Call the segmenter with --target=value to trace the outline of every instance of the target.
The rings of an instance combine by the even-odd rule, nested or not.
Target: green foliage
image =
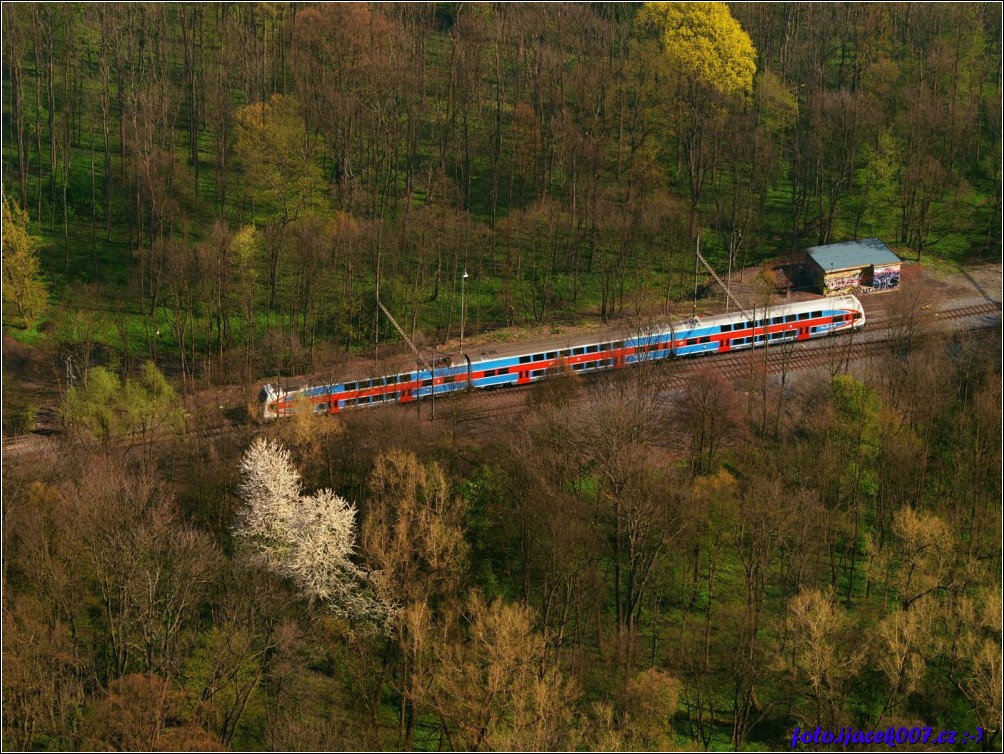
[[[763,69],[757,77],[755,90],[757,107],[761,120],[768,129],[775,132],[781,132],[794,126],[798,117],[798,103],[790,88],[772,71]]]
[[[85,386],[68,388],[63,407],[63,418],[68,425],[80,427],[106,446],[117,440],[141,437],[162,429],[176,429],[182,424],[182,411],[175,390],[152,362],[145,362],[139,379],[122,380],[112,371],[104,367],[91,368]]]
[[[836,376],[831,383],[831,400],[834,412],[834,420],[828,429],[828,438],[836,447],[843,463],[847,463],[847,475],[861,493],[869,497],[874,497],[878,490],[878,480],[876,464],[881,448],[881,402],[874,390],[850,376]]]
[[[863,167],[859,170],[857,179],[861,188],[858,200],[855,202],[859,208],[859,226],[852,231],[856,237],[894,237],[894,231],[890,220],[896,216],[896,208],[900,176],[899,172],[902,161],[902,146],[891,133],[885,132],[880,135],[877,146],[866,145],[863,149]]]
[[[756,71],[756,50],[749,36],[731,14],[726,3],[718,2],[686,3],[653,3],[645,3],[641,14],[642,20],[656,28],[672,65],[686,75],[725,94],[747,94],[752,91],[754,75]]]
[[[281,220],[288,221],[304,208],[319,206],[324,186],[307,131],[306,125],[300,115],[296,97],[274,95],[266,102],[259,102],[245,106],[236,112],[236,137],[234,145],[235,155],[247,181],[247,190],[263,211],[269,215],[278,215]]]
[[[2,206],[2,227],[3,299],[6,322],[12,307],[17,315],[9,319],[28,328],[42,316],[47,304],[48,294],[46,285],[42,277],[37,252],[37,241],[29,232],[29,220],[26,212],[5,195]]]
[[[266,714],[261,683],[263,672],[261,650],[254,637],[245,629],[233,626],[220,627],[215,626],[199,638],[198,644],[181,670],[185,688],[202,700],[207,711],[208,727],[226,741],[233,741],[238,748],[252,747],[255,742],[261,740]]]

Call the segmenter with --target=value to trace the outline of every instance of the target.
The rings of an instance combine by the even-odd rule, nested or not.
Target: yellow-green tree
[[[641,14],[642,21],[656,29],[670,64],[685,76],[710,86],[723,94],[745,94],[751,92],[756,68],[756,51],[751,39],[732,15],[725,2],[680,3],[656,2],[645,4]]]
[[[286,243],[287,230],[305,210],[322,206],[325,184],[315,158],[314,142],[300,113],[297,99],[274,94],[268,101],[249,104],[236,112],[235,158],[243,172],[247,196],[252,201],[255,213],[264,221],[262,237],[267,253],[269,281],[269,309],[275,308],[279,260]]]
[[[68,389],[63,406],[63,418],[68,425],[80,428],[107,447],[118,441],[129,441],[129,446],[149,440],[158,430],[179,428],[182,423],[182,411],[175,390],[152,362],[145,362],[139,379],[120,380],[116,373],[104,367],[91,368],[85,385]]]
[[[36,251],[36,240],[28,232],[28,217],[25,211],[5,196],[2,203],[3,240],[2,244],[3,284],[3,303],[6,308],[13,307],[20,323],[29,326],[41,316],[47,304],[48,293],[41,275],[39,261]]]
[[[640,14],[640,24],[659,39],[663,52],[663,60],[675,82],[673,117],[679,145],[685,155],[690,195],[690,236],[695,238],[699,232],[698,205],[704,192],[706,180],[719,160],[720,140],[714,133],[723,128],[730,106],[735,107],[740,99],[752,93],[756,62],[756,51],[750,38],[723,3],[646,3]]]

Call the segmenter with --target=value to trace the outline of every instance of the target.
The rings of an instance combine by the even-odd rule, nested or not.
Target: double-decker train
[[[347,408],[392,402],[404,403],[469,388],[489,388],[532,383],[561,368],[588,373],[664,358],[719,353],[809,339],[860,329],[866,322],[861,303],[854,295],[775,306],[747,315],[742,312],[686,319],[678,323],[639,329],[607,332],[604,336],[585,334],[529,344],[518,344],[442,358],[425,368],[394,374],[282,390],[268,383],[260,392],[264,419],[292,415],[305,398],[316,413],[337,413]]]

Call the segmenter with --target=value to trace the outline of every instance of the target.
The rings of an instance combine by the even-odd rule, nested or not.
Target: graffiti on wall
[[[824,286],[826,292],[835,292],[860,285],[860,278],[859,274],[847,274],[836,277],[825,277]]]
[[[893,268],[876,268],[873,276],[872,287],[876,290],[885,290],[897,287],[900,281],[900,273],[899,269]]]

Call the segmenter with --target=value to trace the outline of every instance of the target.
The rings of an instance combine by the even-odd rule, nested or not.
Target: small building
[[[808,262],[816,284],[826,296],[848,293],[865,293],[893,289],[899,286],[901,261],[886,245],[876,238],[871,238],[807,248]]]

